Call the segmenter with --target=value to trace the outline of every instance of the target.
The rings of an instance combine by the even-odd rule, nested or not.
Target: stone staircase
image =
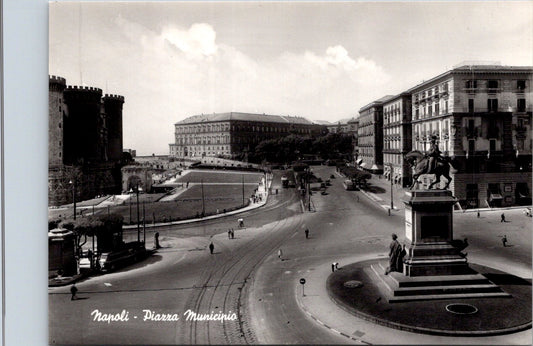
[[[392,272],[385,276],[385,266],[382,261],[376,264],[372,264],[368,270],[367,274],[377,276],[380,281],[384,284],[386,290],[385,294],[389,303],[429,300],[448,299],[511,297],[511,295],[505,292],[498,286],[482,275],[473,271],[471,274],[451,275],[440,275],[409,277],[397,272]]]

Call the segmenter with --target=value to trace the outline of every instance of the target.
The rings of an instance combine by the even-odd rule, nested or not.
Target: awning
[[[361,159],[359,159],[355,162],[359,165],[362,165],[360,164],[364,161]]]
[[[375,164],[373,164],[371,168],[371,170],[379,170],[380,168]]]
[[[360,164],[361,167],[365,167],[366,166],[366,162],[364,162]]]
[[[521,193],[520,191],[519,193],[519,197],[522,198],[529,198],[529,195]]]
[[[386,171],[384,174],[384,176],[388,178],[390,175],[390,171]]]

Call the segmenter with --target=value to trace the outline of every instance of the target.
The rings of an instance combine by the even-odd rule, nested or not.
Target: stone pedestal
[[[448,190],[416,190],[406,192],[405,205],[405,235],[410,241],[404,261],[404,274],[411,277],[420,276],[451,275],[472,274],[465,257],[458,248],[452,245],[453,237],[453,206],[457,201]]]
[[[462,247],[456,247],[453,238],[453,206],[456,202],[450,191],[442,190],[416,190],[406,192],[405,205],[405,235],[410,241],[404,261],[404,273],[394,272],[384,275],[386,269],[382,264],[370,266],[372,270],[378,278],[382,280],[386,289],[385,295],[389,303],[443,299],[486,298],[496,298],[509,297],[511,296],[485,277],[469,267],[465,254],[461,253]]]

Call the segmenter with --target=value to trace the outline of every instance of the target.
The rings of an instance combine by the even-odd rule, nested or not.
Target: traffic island
[[[526,280],[491,268],[470,263],[470,267],[502,290],[507,295],[499,297],[446,298],[445,294],[436,299],[388,302],[388,298],[391,294],[390,288],[385,281],[389,276],[384,274],[388,262],[381,260],[372,260],[351,264],[343,267],[331,274],[327,279],[326,286],[330,298],[339,306],[358,317],[384,326],[419,333],[452,336],[483,336],[509,334],[531,328],[532,323],[531,316],[531,280]]]

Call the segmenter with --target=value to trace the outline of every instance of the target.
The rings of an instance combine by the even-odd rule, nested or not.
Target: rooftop
[[[176,123],[175,125],[184,124],[190,124],[208,122],[213,122],[234,120],[241,121],[264,122],[298,124],[306,124],[311,125],[315,123],[303,117],[295,116],[270,115],[266,114],[241,113],[239,112],[229,112],[227,113],[219,113],[195,115],[189,117]]]

